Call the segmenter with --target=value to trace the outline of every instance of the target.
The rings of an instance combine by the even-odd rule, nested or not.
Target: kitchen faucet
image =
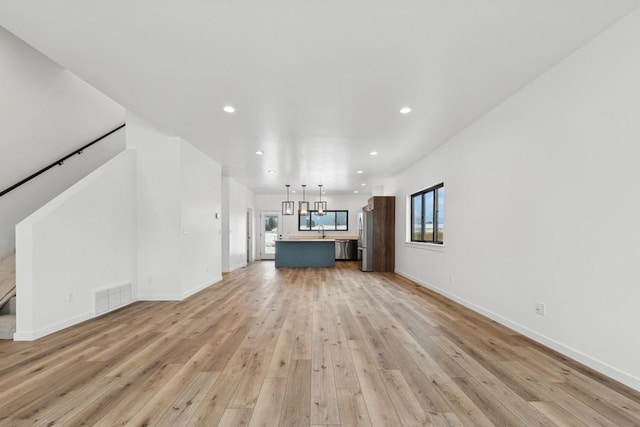
[[[322,237],[323,240],[325,237],[325,229],[324,225],[320,224],[322,225],[319,225],[318,230],[319,234],[321,231]]]

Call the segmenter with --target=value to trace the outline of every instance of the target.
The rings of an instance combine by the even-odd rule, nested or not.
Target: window
[[[319,230],[323,228],[328,231],[331,230],[344,231],[348,230],[348,210],[326,210],[324,215],[318,215],[316,211],[309,211],[309,215],[299,215],[299,223],[298,229],[301,231],[306,231]]]
[[[411,241],[442,244],[444,232],[444,184],[442,183],[411,195]]]

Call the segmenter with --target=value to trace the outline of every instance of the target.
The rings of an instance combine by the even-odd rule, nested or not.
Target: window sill
[[[424,250],[428,250],[440,252],[445,252],[445,245],[443,244],[428,243],[405,241],[405,247],[415,248]]]

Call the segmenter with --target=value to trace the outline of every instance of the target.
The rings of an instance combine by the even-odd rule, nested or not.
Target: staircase
[[[0,339],[13,339],[13,335],[16,329],[16,292],[15,269],[15,253],[0,261]]]

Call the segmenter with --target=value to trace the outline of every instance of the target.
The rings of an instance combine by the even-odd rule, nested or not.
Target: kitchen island
[[[276,240],[275,267],[335,267],[335,239],[305,239],[303,240]]]

